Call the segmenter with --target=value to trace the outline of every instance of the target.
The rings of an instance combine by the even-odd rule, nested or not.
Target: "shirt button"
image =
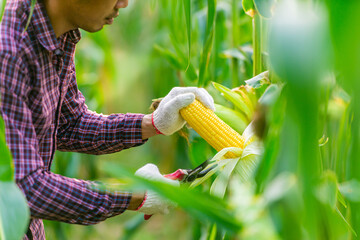
[[[56,49],[54,52],[55,55],[61,57],[63,56],[64,52],[60,49]]]

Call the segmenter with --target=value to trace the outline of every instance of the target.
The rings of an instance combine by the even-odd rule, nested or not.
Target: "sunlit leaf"
[[[221,174],[224,169],[227,165],[232,163],[235,161],[237,162],[236,169],[238,175],[236,176],[242,181],[248,181],[253,175],[258,165],[259,159],[263,152],[263,146],[256,138],[253,131],[251,123],[245,130],[243,134],[245,141],[245,149],[231,147],[222,149],[210,160],[210,164],[204,169],[213,168],[204,177],[196,179],[191,185],[191,187],[197,186],[208,180],[211,176],[217,172]],[[240,155],[240,157],[234,159],[227,159],[224,157],[229,151],[235,153],[235,155]],[[231,167],[230,166],[228,171],[230,171]]]
[[[213,86],[219,91],[220,91],[227,100],[234,104],[235,108],[236,107],[245,114],[245,116],[249,119],[251,115],[251,111],[247,104],[245,102],[242,96],[241,95],[222,85],[217,83],[213,82]]]
[[[224,167],[216,178],[211,186],[210,192],[211,194],[220,197],[218,198],[223,198],[225,194],[230,177],[238,162],[240,158],[236,158],[238,159],[231,159]]]
[[[1,155],[0,164],[0,181],[12,181],[13,179],[13,171],[14,167],[13,165],[12,156],[9,149],[8,149],[5,137],[5,127],[3,119],[0,116],[0,157]]]
[[[328,143],[329,139],[329,137],[326,137],[324,134],[319,140],[319,146],[322,147]]]
[[[24,27],[23,33],[26,32],[27,29],[29,25],[34,11],[35,5],[37,1],[38,0],[31,0],[31,6],[29,15],[27,21],[25,28]]]
[[[253,16],[257,13],[256,12],[255,6],[253,0],[244,0],[242,1],[244,12],[245,10],[245,13],[251,17],[255,17]]]
[[[259,74],[250,79],[245,81],[248,85],[254,88],[259,88],[265,84],[270,84],[269,76],[269,72],[267,71],[264,72]]]
[[[223,167],[227,164],[233,160],[231,159],[227,159],[224,157],[228,152],[232,152],[236,155],[241,155],[242,151],[244,151],[240,148],[230,147],[229,148],[225,148],[220,151],[209,161],[211,163],[204,169],[212,168],[212,170],[207,173],[204,177],[196,179],[195,181],[191,183],[191,187],[195,187],[201,184],[207,180],[214,174],[219,171],[221,171]]]
[[[2,0],[1,2],[0,15],[0,22],[1,22],[4,12],[6,4],[6,0]]]

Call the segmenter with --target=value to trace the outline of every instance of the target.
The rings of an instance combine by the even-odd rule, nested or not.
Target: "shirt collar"
[[[59,39],[57,39],[49,18],[47,13],[45,7],[41,1],[37,1],[35,5],[33,14],[32,19],[32,24],[38,40],[43,47],[47,50],[51,52],[57,50],[55,49],[61,48],[61,41],[58,41],[65,35],[69,35],[71,41],[75,44],[81,39],[81,34],[79,29],[72,30],[66,33]],[[29,3],[31,1],[26,1]]]
[[[67,33],[69,36],[71,40],[74,44],[76,44],[80,41],[81,37],[81,33],[79,29],[74,29],[76,30],[72,30]]]

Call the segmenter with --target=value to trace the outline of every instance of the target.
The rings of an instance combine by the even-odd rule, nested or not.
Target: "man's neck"
[[[67,11],[65,9],[64,11],[64,6],[62,5],[62,1],[44,0],[44,4],[48,15],[52,26],[54,30],[55,34],[57,38],[67,32],[73,29],[77,28],[74,26],[67,20],[66,15],[62,14]]]

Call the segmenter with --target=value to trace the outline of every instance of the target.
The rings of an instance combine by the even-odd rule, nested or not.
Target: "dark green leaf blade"
[[[188,61],[187,70],[190,65],[191,53],[191,32],[192,28],[191,19],[191,0],[184,0],[184,4],[185,16],[187,29],[188,45]]]
[[[208,0],[208,10],[207,27],[205,37],[204,46],[200,62],[199,75],[199,79],[198,86],[200,87],[207,86],[206,75],[208,69],[210,58],[211,53],[213,45],[215,32],[216,7],[216,0]]]
[[[0,116],[0,157],[1,155],[0,164],[0,181],[13,181],[13,170],[14,168],[11,154],[8,148],[7,147],[5,136],[5,127],[3,119]]]

